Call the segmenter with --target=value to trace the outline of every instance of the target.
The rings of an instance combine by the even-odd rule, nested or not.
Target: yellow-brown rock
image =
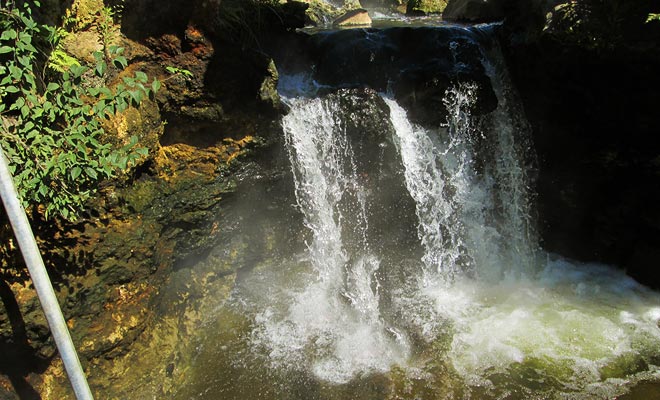
[[[372,20],[367,10],[363,9],[357,9],[348,11],[334,21],[332,25],[340,27],[359,26],[369,26],[372,24]]]

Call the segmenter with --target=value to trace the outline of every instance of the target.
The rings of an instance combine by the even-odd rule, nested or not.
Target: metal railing
[[[49,277],[25,212],[19,200],[4,152],[0,149],[0,195],[14,232],[33,283],[38,295],[43,310],[75,394],[78,400],[93,400],[93,398],[65,321],[58,303]]]

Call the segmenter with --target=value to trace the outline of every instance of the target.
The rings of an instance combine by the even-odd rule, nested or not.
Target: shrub
[[[139,158],[146,155],[148,149],[137,147],[137,138],[131,138],[128,144],[117,149],[104,140],[103,121],[124,110],[131,105],[138,106],[145,97],[158,90],[161,83],[154,79],[149,86],[147,75],[139,71],[123,78],[121,83],[111,88],[106,83],[108,70],[125,68],[128,64],[121,47],[111,46],[106,51],[95,53],[96,64],[91,66],[83,65],[52,50],[56,49],[61,33],[56,28],[37,23],[32,16],[31,6],[26,2],[22,7],[8,4],[0,7],[0,110],[0,145],[9,161],[19,195],[25,207],[41,204],[46,217],[59,216],[72,220],[77,218],[85,202],[95,191],[100,180],[115,176],[125,170]],[[32,7],[39,7],[39,3],[35,1]]]

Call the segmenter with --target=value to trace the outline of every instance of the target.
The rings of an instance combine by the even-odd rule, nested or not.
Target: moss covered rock
[[[447,5],[447,0],[410,0],[407,5],[407,9],[406,13],[409,15],[417,15],[438,14],[442,13],[445,9]]]

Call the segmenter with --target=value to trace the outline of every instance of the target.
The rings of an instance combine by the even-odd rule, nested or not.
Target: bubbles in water
[[[544,397],[615,396],[625,391],[626,384],[644,374],[660,375],[660,296],[613,269],[602,265],[581,265],[551,255],[542,260],[532,222],[525,124],[499,63],[485,65],[499,103],[497,110],[478,119],[471,114],[476,92],[474,84],[458,85],[448,91],[443,103],[449,113],[446,126],[428,130],[410,123],[405,111],[395,100],[385,97],[400,159],[397,167],[414,207],[422,255],[401,244],[384,256],[370,240],[369,197],[359,175],[373,171],[357,171],[361,152],[382,150],[361,148],[346,134],[345,115],[335,99],[289,99],[291,110],[282,121],[292,169],[297,206],[304,218],[307,252],[293,255],[281,265],[271,265],[243,279],[243,288],[263,286],[253,284],[256,276],[272,289],[268,295],[252,294],[250,299],[255,319],[250,343],[272,369],[303,371],[321,381],[342,385],[369,374],[391,375],[395,365],[421,380],[430,380],[438,364],[444,366],[443,373],[468,388],[458,397],[503,398],[505,393],[526,393]],[[296,97],[307,86],[293,79]],[[410,235],[408,231],[392,229],[395,234]]]
[[[337,103],[316,99],[294,101],[291,112],[284,118],[283,125],[290,154],[298,205],[304,217],[304,222],[312,236],[308,244],[308,263],[315,273],[312,281],[299,291],[290,294],[288,308],[279,312],[270,307],[257,315],[256,343],[268,347],[270,360],[278,366],[292,368],[306,367],[321,379],[338,383],[347,382],[358,373],[385,372],[394,364],[402,364],[407,357],[407,344],[402,337],[396,337],[380,317],[378,287],[375,275],[379,268],[379,259],[370,253],[366,232],[368,225],[364,189],[359,181],[352,148],[341,121]]]

